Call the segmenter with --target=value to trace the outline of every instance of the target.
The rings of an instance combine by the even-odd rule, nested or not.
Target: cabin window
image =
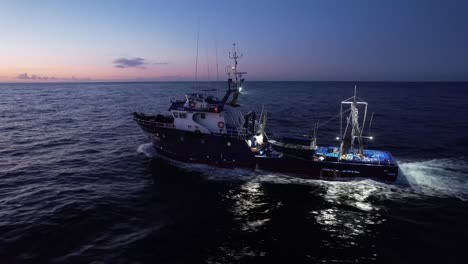
[[[179,118],[179,112],[173,112],[175,118]]]
[[[201,118],[203,119],[207,118],[206,117],[205,113],[201,113]]]
[[[179,113],[179,117],[182,118],[186,118],[186,116],[187,118],[186,113]]]

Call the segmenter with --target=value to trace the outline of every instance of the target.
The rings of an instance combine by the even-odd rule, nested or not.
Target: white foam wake
[[[406,162],[399,164],[404,177],[405,177],[412,188],[417,192],[433,196],[452,197],[456,197],[463,200],[468,200],[468,161],[463,158],[458,159],[440,159],[417,162]]]
[[[466,201],[468,200],[468,160],[464,159],[440,159],[417,162],[399,162],[400,172],[397,182],[393,183],[382,182],[364,178],[358,179],[341,179],[336,181],[332,181],[320,179],[306,179],[298,178],[293,175],[279,173],[275,173],[258,170],[254,172],[235,169],[224,169],[221,171],[218,169],[213,169],[208,173],[205,171],[209,178],[217,180],[236,179],[259,182],[267,182],[281,184],[298,184],[327,186],[327,188],[337,188],[341,191],[342,195],[362,193],[362,189],[372,190],[373,195],[385,196],[388,199],[403,199],[408,196],[421,195],[439,197],[454,197]]]
[[[145,143],[147,144],[143,144],[138,147],[137,152],[141,153],[147,156],[148,157],[153,158],[157,156],[157,152],[154,148],[151,143]]]
[[[400,172],[396,183],[386,183],[378,182],[368,179],[357,179],[349,180],[343,179],[339,181],[331,181],[316,179],[302,179],[287,174],[275,173],[259,170],[254,171],[247,169],[223,169],[202,164],[189,164],[170,160],[177,166],[192,171],[197,171],[203,173],[208,179],[215,180],[237,180],[278,183],[281,184],[295,184],[318,185],[343,186],[347,189],[361,186],[361,185],[378,187],[380,194],[388,196],[418,194],[440,197],[455,197],[465,201],[468,201],[468,159],[464,158],[456,159],[441,159],[413,162],[399,162]],[[141,153],[151,158],[158,157],[157,152],[150,143],[139,145],[137,152]]]

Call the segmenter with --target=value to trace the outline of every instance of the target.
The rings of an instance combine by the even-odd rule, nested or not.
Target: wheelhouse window
[[[173,114],[175,118],[179,118],[179,112],[173,112]]]
[[[186,113],[179,113],[179,117],[182,118],[186,118],[186,116],[187,118]]]

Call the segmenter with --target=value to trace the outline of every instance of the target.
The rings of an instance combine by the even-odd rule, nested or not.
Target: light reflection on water
[[[237,233],[238,239],[246,239],[245,235],[254,235],[265,229],[267,224],[271,221],[269,214],[274,205],[269,202],[260,182],[252,180],[242,183],[237,190],[231,189],[226,195],[227,200],[233,201],[232,207],[228,210],[232,213],[235,224],[232,228],[241,232]],[[218,248],[234,261],[239,261],[243,257],[262,257],[267,254],[264,249],[259,248],[255,245],[249,246],[248,243],[232,243],[230,240],[234,238],[229,236],[227,240]],[[257,243],[262,243],[263,241],[258,240]],[[276,206],[280,206],[279,202]],[[209,260],[210,264],[213,261]]]
[[[361,239],[378,236],[373,230],[376,230],[375,225],[380,225],[385,221],[380,213],[380,208],[372,203],[371,197],[381,191],[378,186],[364,182],[336,182],[328,184],[326,192],[323,196],[324,200],[332,206],[321,210],[316,210],[311,212],[317,223],[323,226],[323,230],[327,231],[332,239],[327,243],[336,247],[347,247],[356,246]],[[336,243],[338,239],[341,243]]]
[[[265,224],[271,220],[268,216],[268,212],[270,211],[270,204],[265,201],[265,194],[263,191],[259,182],[251,181],[246,181],[240,188],[241,192],[234,197],[236,201],[232,210],[237,220],[243,220],[241,229],[242,231],[255,232],[262,228]]]
[[[328,185],[326,194],[324,197],[324,199],[332,204],[347,205],[356,208],[360,210],[369,212],[372,211],[378,211],[379,209],[377,206],[373,205],[369,199],[371,196],[380,192],[382,188],[379,187],[371,182],[361,181],[363,182],[332,182]]]

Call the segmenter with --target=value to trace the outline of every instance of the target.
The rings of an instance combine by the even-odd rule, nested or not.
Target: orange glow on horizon
[[[173,66],[169,67],[158,67],[141,69],[139,68],[128,68],[122,69],[114,67],[111,65],[97,65],[91,66],[87,65],[82,67],[73,66],[48,66],[44,67],[30,66],[26,67],[22,66],[17,66],[7,67],[0,64],[0,82],[49,82],[72,81],[115,81],[155,79],[174,79],[178,78],[185,79],[189,79],[194,78],[194,71],[191,67],[183,65],[179,68]]]

